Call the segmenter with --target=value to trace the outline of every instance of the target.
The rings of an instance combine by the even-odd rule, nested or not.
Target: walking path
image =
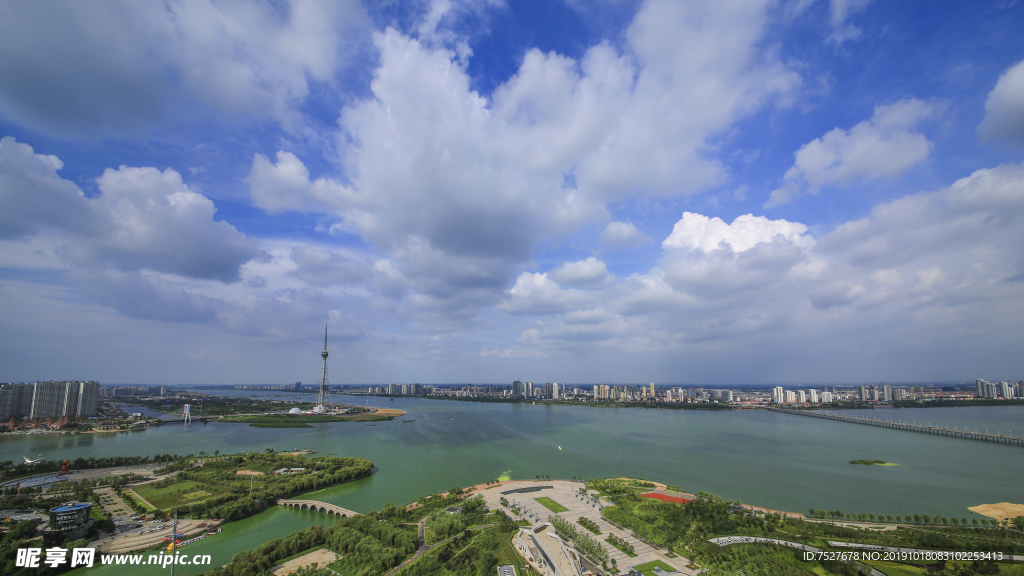
[[[420,546],[416,553],[411,557],[398,566],[386,573],[385,576],[390,576],[398,572],[424,555],[431,549],[445,544],[457,537],[457,535],[431,545],[425,545],[425,524],[426,517],[418,523],[419,540]],[[499,525],[493,523],[472,527],[468,531],[474,531],[489,527]]]
[[[723,546],[741,543],[767,543],[785,546],[802,550],[809,552],[818,553],[823,552],[820,548],[789,541],[759,537],[739,536],[733,536],[729,537],[722,537],[709,539],[710,542]],[[885,574],[871,567],[871,576],[885,576]],[[855,561],[859,565],[863,565]]]

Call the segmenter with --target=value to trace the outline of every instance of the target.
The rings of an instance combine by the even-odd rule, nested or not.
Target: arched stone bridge
[[[278,504],[290,507],[297,507],[301,509],[307,509],[314,510],[318,512],[325,512],[329,514],[335,514],[344,517],[360,516],[360,514],[333,504],[311,500],[303,500],[283,499],[278,501]]]

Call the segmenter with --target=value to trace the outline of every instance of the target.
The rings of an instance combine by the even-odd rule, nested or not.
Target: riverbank
[[[859,512],[925,513],[982,519],[967,508],[983,503],[1019,502],[1019,478],[1024,476],[1024,461],[1011,456],[1018,448],[763,411],[671,411],[619,409],[591,410],[570,406],[444,402],[397,398],[393,401],[376,399],[377,408],[401,410],[411,422],[367,426],[345,422],[318,424],[313,428],[264,429],[219,422],[155,427],[133,434],[0,437],[0,452],[13,461],[41,456],[53,460],[137,454],[181,454],[216,447],[223,452],[238,453],[309,448],[319,453],[370,458],[383,473],[344,487],[322,489],[315,498],[357,511],[379,508],[388,502],[411,502],[421,495],[506,477],[531,478],[540,473],[558,478],[627,476],[653,478],[692,492],[702,489],[774,510],[795,511],[826,507]],[[929,410],[923,417],[908,408],[905,418],[960,425],[1018,430],[1024,411],[1006,406]],[[897,467],[853,466],[848,462],[866,457],[901,463]],[[907,490],[906,486],[930,486],[928,490]],[[865,484],[876,488],[865,493]]]

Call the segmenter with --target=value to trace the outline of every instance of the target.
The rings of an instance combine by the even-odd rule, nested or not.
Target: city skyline
[[[1018,381],[1024,370],[1024,259],[1024,37],[1024,6],[1017,4],[894,5],[872,1],[582,2],[427,1],[378,5],[353,1],[322,5],[298,2],[265,5],[93,3],[55,11],[44,3],[7,3],[0,14],[0,367],[0,381],[44,381],[74,376],[102,382],[192,384],[316,381],[323,370],[319,327],[329,322],[334,384],[377,382],[511,382],[516,374],[545,374],[560,381],[729,384]]]

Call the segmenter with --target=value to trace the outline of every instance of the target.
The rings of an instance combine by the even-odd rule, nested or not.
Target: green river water
[[[410,423],[382,422],[372,427],[359,423],[318,424],[313,429],[260,429],[237,424],[170,424],[134,433],[0,437],[0,458],[13,460],[40,454],[47,458],[211,452],[233,453],[255,450],[309,448],[321,453],[367,458],[376,464],[376,473],[369,478],[304,495],[362,512],[390,503],[403,504],[427,494],[506,476],[513,478],[638,476],[677,485],[690,492],[702,490],[759,506],[801,512],[814,508],[887,514],[929,514],[972,518],[969,506],[1007,501],[1024,504],[1024,448],[935,436],[763,411],[730,411],[714,412],[461,402],[372,398],[371,405],[407,410]],[[256,516],[226,525],[223,533],[186,547],[182,552],[213,555],[214,566],[229,562],[233,554],[314,523],[331,524],[334,517],[276,506]],[[885,418],[992,429],[1020,436],[1024,429],[1024,406],[943,408],[872,411]],[[170,570],[145,567],[107,567],[90,570],[98,574],[166,574]],[[878,459],[900,464],[892,467],[850,465],[855,459]],[[176,575],[201,572],[178,566]]]

